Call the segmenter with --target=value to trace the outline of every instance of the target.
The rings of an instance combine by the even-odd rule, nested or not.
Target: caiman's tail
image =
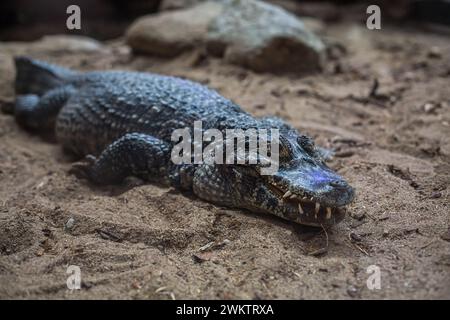
[[[16,71],[15,88],[16,94],[34,94],[41,95],[47,91],[60,85],[67,81],[72,75],[77,74],[74,71],[27,57],[23,56],[18,56],[14,58],[15,60]]]

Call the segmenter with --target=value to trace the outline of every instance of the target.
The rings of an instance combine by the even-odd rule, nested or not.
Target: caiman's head
[[[255,212],[263,212],[273,214],[300,224],[315,226],[325,226],[334,224],[342,220],[345,215],[345,207],[354,199],[354,190],[345,180],[326,165],[312,139],[293,131],[280,132],[278,171],[271,175],[262,174],[263,165],[216,165],[205,166],[197,172],[194,181],[194,190],[201,197],[213,202],[235,207],[245,208]]]

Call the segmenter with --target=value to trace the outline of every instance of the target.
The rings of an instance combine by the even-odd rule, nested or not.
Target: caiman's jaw
[[[354,199],[354,190],[343,179],[324,165],[310,167],[304,164],[293,168],[282,168],[274,175],[261,175],[258,169],[248,166],[204,165],[196,171],[196,176],[194,180],[194,192],[202,198],[214,203],[232,207],[245,208],[251,211],[271,214],[300,224],[319,227],[334,225],[343,219],[346,211],[344,207]]]
[[[333,225],[338,223],[345,217],[346,209],[345,205],[339,206],[328,205],[321,203],[319,199],[305,194],[300,195],[292,192],[273,182],[269,182],[267,188],[271,195],[277,199],[279,204],[278,208],[286,219],[294,221],[300,224],[318,227],[323,226]]]
[[[304,159],[292,161],[280,168],[276,174],[271,176],[261,176],[271,196],[276,198],[280,208],[288,219],[293,220],[301,224],[317,226],[335,224],[344,218],[346,210],[345,206],[353,201],[354,197],[354,190],[345,180],[329,168],[319,160],[313,161]]]

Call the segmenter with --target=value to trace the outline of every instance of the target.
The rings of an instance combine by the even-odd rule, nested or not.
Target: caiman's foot
[[[92,155],[87,155],[83,160],[73,163],[70,169],[69,168],[69,173],[75,175],[77,178],[91,180],[92,174],[92,168],[95,163],[97,159]]]

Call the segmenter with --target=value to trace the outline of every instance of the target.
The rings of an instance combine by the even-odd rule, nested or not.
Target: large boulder
[[[244,66],[257,71],[270,71],[274,72],[293,71],[297,72],[308,71],[314,71],[320,68],[324,46],[321,40],[305,28],[303,23],[296,17],[281,8],[263,2],[252,0],[242,0],[234,1],[230,0],[222,12],[210,25],[208,36],[208,47],[214,46],[214,53],[218,48],[227,61]]]
[[[192,49],[204,43],[208,32],[208,28],[211,22],[220,15],[223,7],[219,2],[214,2],[206,2],[194,7],[186,9],[167,12],[142,17],[132,24],[127,31],[126,36],[127,43],[137,52],[142,52],[160,56],[171,57],[175,56],[184,51]]]
[[[257,0],[211,0],[186,9],[170,11],[143,17],[136,21],[129,29],[126,36],[128,44],[136,51],[161,56],[171,57],[200,46],[205,46],[210,54],[223,57],[226,61],[243,66],[256,71],[267,72],[295,72],[299,73],[316,71],[321,68],[324,52],[324,46],[321,40],[306,28],[300,19],[280,8]]]

